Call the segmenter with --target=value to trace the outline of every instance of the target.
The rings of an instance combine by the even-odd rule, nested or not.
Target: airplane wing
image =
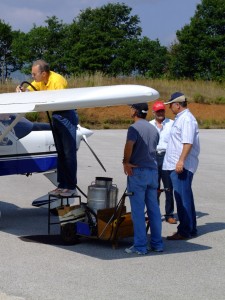
[[[112,86],[107,86],[91,87],[44,91],[33,92],[13,93],[6,93],[0,94],[0,113],[3,114],[12,113],[10,114],[16,113],[20,114],[35,111],[35,112],[65,110],[81,108],[112,106],[131,104],[136,103],[153,101],[159,98],[159,93],[154,89],[146,86],[138,85],[114,85]]]

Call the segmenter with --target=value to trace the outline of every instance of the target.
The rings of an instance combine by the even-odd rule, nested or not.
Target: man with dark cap
[[[133,118],[134,122],[128,129],[126,142],[124,150],[124,157],[123,162],[124,172],[127,176],[127,191],[130,193],[134,193],[130,196],[131,211],[134,230],[134,244],[129,248],[125,249],[125,252],[130,254],[135,253],[141,255],[147,254],[148,247],[145,217],[145,207],[146,205],[149,221],[151,234],[150,245],[150,251],[161,252],[163,251],[163,244],[161,234],[162,228],[160,211],[157,199],[158,175],[158,171],[156,159],[156,148],[158,143],[159,137],[158,133],[155,127],[146,120],[148,109],[148,103],[139,103],[131,105],[131,117]]]
[[[174,205],[173,190],[172,183],[170,177],[169,171],[163,170],[162,169],[163,162],[167,147],[168,140],[173,122],[173,120],[165,117],[165,110],[166,108],[163,102],[157,100],[152,107],[152,111],[155,118],[149,122],[158,130],[159,136],[159,142],[157,146],[156,156],[158,167],[158,190],[160,189],[161,181],[162,180],[163,185],[165,189],[165,220],[170,224],[176,224],[177,222],[173,215],[174,211]],[[160,192],[158,192],[158,203],[159,201]]]
[[[172,127],[164,160],[163,167],[164,170],[169,170],[174,190],[174,194],[177,206],[177,211],[180,224],[177,226],[177,232],[172,235],[167,237],[168,240],[181,240],[190,238],[197,235],[196,220],[196,216],[193,193],[192,190],[192,184],[193,176],[197,169],[198,165],[198,158],[200,150],[198,125],[196,120],[187,107],[187,100],[184,94],[176,91],[171,97],[167,103],[172,111],[175,115],[174,123]]]

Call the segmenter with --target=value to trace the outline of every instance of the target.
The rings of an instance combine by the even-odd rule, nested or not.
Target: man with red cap
[[[168,141],[173,121],[173,120],[165,117],[165,104],[160,101],[156,101],[153,106],[152,111],[155,118],[150,122],[158,131],[160,137],[159,142],[157,146],[157,151],[156,156],[158,167],[158,189],[160,189],[160,184],[162,180],[165,191],[166,200],[165,201],[165,220],[170,224],[176,224],[177,222],[173,214],[174,210],[174,206],[173,189],[171,180],[170,175],[168,171],[162,169],[163,162],[166,151]],[[158,193],[158,202],[159,200],[160,193]]]

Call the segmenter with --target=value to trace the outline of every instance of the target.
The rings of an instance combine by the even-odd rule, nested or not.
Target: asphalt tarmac
[[[0,227],[0,299],[53,300],[71,299],[114,300],[121,299],[126,300],[173,299],[211,299],[223,300],[225,296],[225,238],[224,177],[225,163],[224,152],[225,130],[200,130],[201,150],[199,168],[194,177],[193,184],[198,226],[198,237],[184,241],[168,241],[165,237],[176,231],[176,225],[170,225],[162,219],[163,237],[165,249],[164,253],[151,253],[145,256],[131,255],[124,253],[124,249],[132,244],[132,238],[127,238],[120,241],[118,249],[114,250],[109,242],[84,238],[78,244],[69,246],[62,245],[56,237],[59,233],[59,225],[51,225],[51,235],[48,237],[47,224],[47,208],[36,208],[31,205],[32,201],[42,196],[55,187],[42,174],[34,174],[30,177],[22,176],[9,176],[0,178],[0,208],[1,212]],[[82,144],[78,152],[78,185],[85,194],[89,186],[98,176],[111,177],[119,189],[119,199],[126,187],[126,177],[123,173],[122,164],[123,151],[126,135],[126,130],[100,130],[95,132],[93,136],[89,138],[89,142],[101,160],[107,170],[106,174],[94,159],[86,145]],[[161,213],[164,214],[164,194],[161,198]],[[42,242],[34,238],[43,236]],[[129,209],[129,199],[126,205]],[[82,201],[87,201],[82,196]]]

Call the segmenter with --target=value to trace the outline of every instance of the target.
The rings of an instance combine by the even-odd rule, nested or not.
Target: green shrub
[[[200,103],[201,104],[206,103],[205,97],[203,95],[199,94],[195,94],[193,97],[194,102],[196,103]]]
[[[216,98],[214,103],[217,104],[225,104],[225,97],[221,97],[223,96],[219,97]]]
[[[37,122],[39,118],[39,113],[37,112],[31,112],[26,114],[26,118],[32,122]]]

